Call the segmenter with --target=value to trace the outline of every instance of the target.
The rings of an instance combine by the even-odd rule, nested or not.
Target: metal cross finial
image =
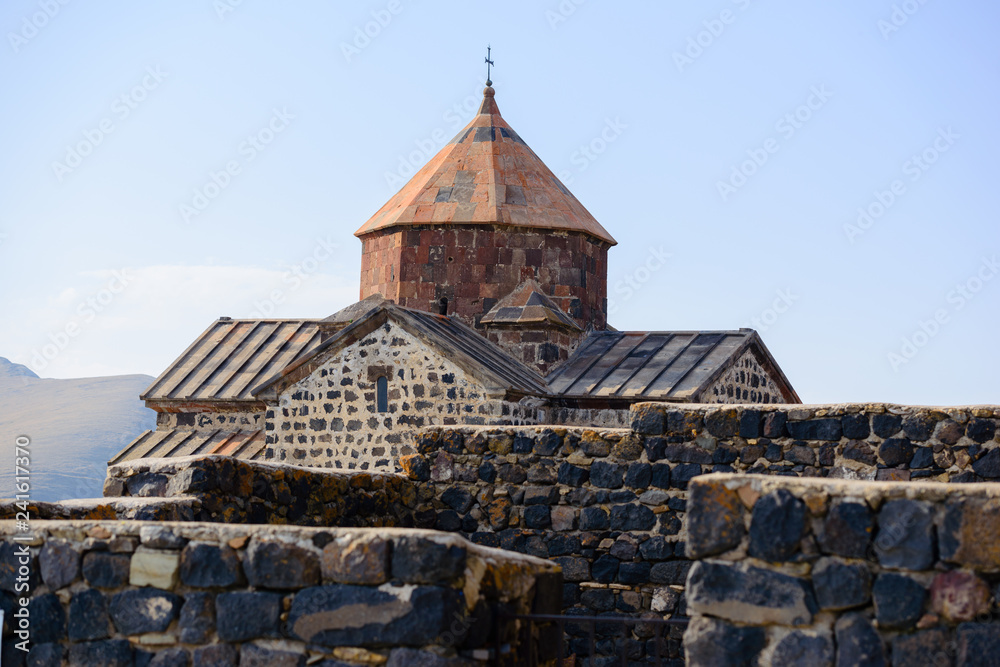
[[[488,66],[488,74],[486,84],[487,86],[491,86],[492,82],[490,78],[490,69],[494,64],[491,58],[491,48],[488,44],[488,54],[486,58],[485,57],[485,62]]]

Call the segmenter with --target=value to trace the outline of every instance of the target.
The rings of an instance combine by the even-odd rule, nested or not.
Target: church
[[[570,425],[603,428],[628,426],[629,407],[635,402],[698,403],[800,403],[795,391],[755,330],[711,331],[618,331],[607,323],[607,257],[616,241],[502,118],[489,80],[477,116],[355,233],[362,245],[360,301],[322,320],[218,319],[140,396],[157,414],[156,430],[145,432],[109,462],[209,454],[339,469],[395,471],[415,430],[432,425]]]

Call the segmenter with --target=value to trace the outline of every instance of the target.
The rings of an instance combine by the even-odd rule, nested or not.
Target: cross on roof
[[[485,57],[485,62],[488,66],[488,72],[486,85],[491,87],[492,83],[490,76],[490,68],[495,64],[491,59],[491,48],[488,44],[488,54],[486,58]]]

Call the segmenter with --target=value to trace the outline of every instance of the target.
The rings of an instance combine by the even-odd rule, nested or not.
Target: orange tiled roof
[[[486,87],[478,115],[434,157],[391,199],[354,234],[359,237],[375,231],[400,225],[455,224],[500,224],[524,227],[584,232],[613,245],[617,242],[573,195],[503,119],[496,104],[493,87]]]

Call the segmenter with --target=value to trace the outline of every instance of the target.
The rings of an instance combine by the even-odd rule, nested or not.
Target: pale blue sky
[[[180,0],[153,3],[7,0],[0,9],[0,78],[5,92],[0,119],[0,309],[0,353],[47,377],[160,372],[217,316],[323,317],[357,299],[360,244],[351,234],[392,195],[408,162],[421,163],[471,118],[483,87],[485,44],[493,44],[495,98],[505,118],[620,242],[610,253],[611,323],[620,329],[719,329],[755,326],[805,402],[872,400],[934,404],[998,403],[1000,302],[997,164],[1000,142],[997,119],[1000,7],[982,0],[715,1],[698,3],[608,2],[375,2],[353,3]],[[879,195],[888,206],[856,228],[859,206],[879,212]],[[83,141],[87,156],[66,156]],[[219,177],[231,161],[238,174]]]

